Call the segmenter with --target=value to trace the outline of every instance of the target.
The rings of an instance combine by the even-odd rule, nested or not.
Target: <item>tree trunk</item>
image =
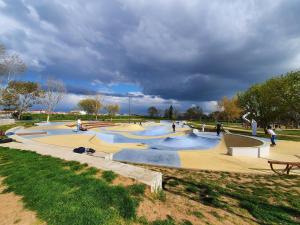
[[[50,114],[48,112],[47,117],[47,123],[49,123],[50,118]]]

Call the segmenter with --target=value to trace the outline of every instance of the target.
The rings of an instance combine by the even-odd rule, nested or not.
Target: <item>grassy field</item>
[[[216,217],[224,224],[241,224],[237,219],[234,223],[231,219],[237,216],[247,224],[274,224],[295,225],[300,223],[300,176],[259,175],[221,172],[201,171],[178,169],[174,169],[151,166],[143,166],[146,168],[164,173],[163,185],[164,189],[167,193],[172,193],[201,203],[209,206],[215,209],[221,209],[218,211],[213,211],[204,213],[206,211],[192,211],[190,212],[200,217],[209,224],[208,213]]]
[[[177,221],[169,218],[157,219],[148,221],[147,216],[138,216],[137,210],[142,200],[146,198],[152,202],[161,201],[162,197],[147,191],[148,195],[145,194],[146,186],[142,184],[136,183],[131,184],[127,181],[126,185],[120,184],[112,184],[117,179],[125,179],[110,171],[101,171],[95,168],[73,161],[65,161],[48,156],[44,156],[31,152],[0,147],[0,177],[3,178],[2,184],[6,187],[4,193],[11,192],[21,196],[26,208],[36,212],[39,219],[45,222],[49,225],[117,225],[122,224],[167,225],[186,225],[191,224],[184,221]]]
[[[13,192],[23,197],[26,208],[35,211],[40,219],[50,225],[115,224],[173,225],[210,224],[274,224],[295,225],[300,223],[300,176],[260,175],[220,172],[186,170],[149,166],[144,167],[164,173],[163,184],[164,191],[153,194],[145,191],[145,186],[141,184],[114,184],[115,179],[120,179],[113,171],[101,171],[73,161],[65,161],[47,156],[42,156],[35,153],[0,147],[0,177],[4,178],[3,183],[6,187],[6,192]],[[149,208],[143,215],[139,212],[141,208]]]

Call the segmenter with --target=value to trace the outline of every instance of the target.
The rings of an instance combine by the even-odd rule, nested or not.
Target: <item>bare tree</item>
[[[98,94],[99,95],[95,95],[94,100],[95,98],[94,105],[94,112],[96,116],[96,120],[98,119],[98,115],[103,105],[103,98],[102,96]]]
[[[3,50],[0,50],[1,53],[2,51],[2,56],[0,59],[0,74],[2,78],[6,79],[7,84],[8,83],[13,79],[14,79],[16,75],[23,73],[26,71],[26,66],[24,62],[18,54],[13,54],[9,55],[5,53],[5,49],[2,47],[0,47]]]
[[[57,105],[61,102],[65,95],[66,91],[65,85],[64,85],[63,81],[59,80],[49,79],[47,81],[45,91],[44,89],[43,94],[41,100],[42,104],[45,106],[47,114],[47,122],[49,122],[50,116],[50,115],[55,109]]]

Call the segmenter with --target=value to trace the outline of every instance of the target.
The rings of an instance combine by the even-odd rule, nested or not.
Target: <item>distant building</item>
[[[30,110],[32,111],[28,111],[27,113],[36,114],[44,114],[48,113],[44,110]]]
[[[84,111],[80,110],[73,110],[69,112],[71,114],[80,115],[84,115],[88,114]]]

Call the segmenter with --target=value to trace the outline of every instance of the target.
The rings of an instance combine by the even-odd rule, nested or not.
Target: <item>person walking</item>
[[[173,132],[175,133],[176,128],[175,123],[172,124]]]
[[[275,146],[276,145],[275,140],[276,134],[273,130],[270,125],[267,127],[267,131],[270,136],[271,142],[271,146]]]

